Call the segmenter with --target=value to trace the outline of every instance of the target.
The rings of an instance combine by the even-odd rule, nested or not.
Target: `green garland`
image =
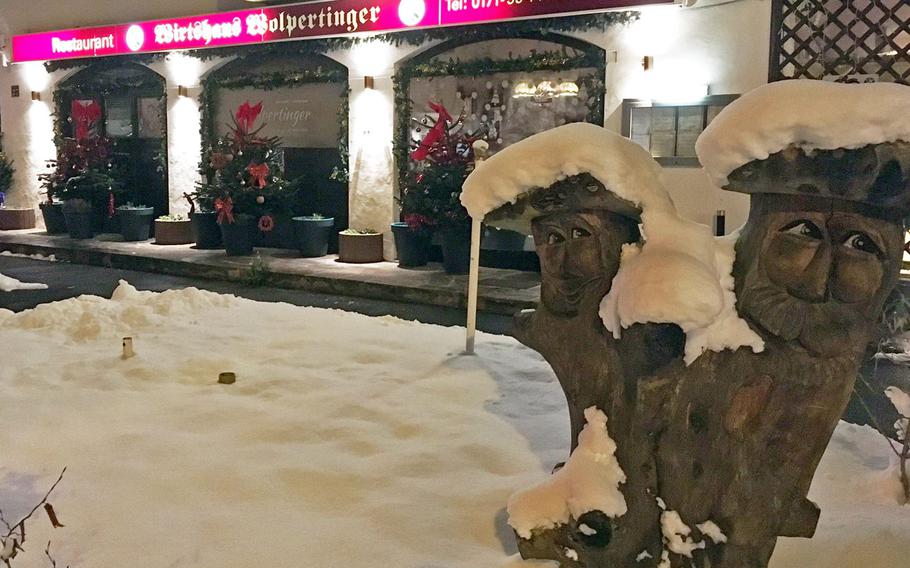
[[[115,67],[125,63],[133,63],[147,65],[157,61],[163,60],[167,55],[167,53],[149,53],[145,54],[140,54],[94,57],[89,57],[61,60],[48,61],[44,63],[45,70],[50,73],[61,70],[65,70],[92,65],[103,65],[111,67]]]
[[[449,40],[458,37],[472,42],[528,33],[540,33],[544,30],[565,33],[573,33],[591,31],[604,31],[611,26],[628,24],[637,20],[641,14],[633,11],[623,11],[560,17],[555,16],[516,21],[448,27],[439,27],[369,35],[306,39],[295,41],[205,49],[189,50],[186,54],[205,60],[224,57],[258,58],[266,56],[324,54],[328,52],[346,50],[359,43],[370,41],[381,41],[397,46],[419,46],[428,42]]]
[[[347,86],[348,77],[346,70],[337,68],[325,69],[319,67],[314,70],[302,70],[289,74],[281,72],[253,73],[246,73],[239,75],[219,76],[215,73],[202,80],[202,92],[200,96],[202,156],[216,138],[214,112],[218,99],[218,90],[223,89],[232,89],[253,88],[269,91],[279,88],[300,86],[306,84],[329,83],[344,83],[346,87],[342,93],[339,108],[339,121],[338,148],[340,163],[332,174],[331,179],[347,183],[349,154],[348,143],[348,122],[349,96],[350,90]]]
[[[603,55],[598,50],[583,51],[563,49],[549,52],[533,52],[528,56],[495,60],[488,57],[466,61],[455,59],[426,61],[402,66],[393,78],[395,97],[395,114],[396,126],[393,144],[393,151],[397,166],[400,185],[404,183],[408,171],[409,155],[409,135],[413,102],[410,97],[410,85],[413,78],[450,76],[477,76],[508,72],[558,71],[570,69],[593,68],[597,70],[595,74],[589,74],[579,77],[578,84],[595,99],[589,109],[588,121],[595,124],[602,124],[604,119],[604,100],[605,94],[603,79],[606,65]]]
[[[556,16],[510,22],[412,30],[361,36],[306,39],[295,41],[216,48],[185,50],[186,54],[204,60],[227,57],[236,57],[244,59],[278,55],[309,55],[349,49],[357,43],[379,40],[397,46],[418,46],[433,41],[445,41],[456,37],[477,41],[500,37],[504,34],[516,34],[547,31],[566,33],[593,31],[604,31],[613,25],[623,25],[636,21],[640,13],[632,11],[623,11],[560,17]],[[101,61],[115,61],[119,64],[124,61],[147,64],[164,59],[168,53],[149,53],[143,54],[102,57],[92,57],[45,62],[45,68],[50,72],[84,66]]]

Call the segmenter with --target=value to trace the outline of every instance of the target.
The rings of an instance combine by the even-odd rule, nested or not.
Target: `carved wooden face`
[[[737,247],[737,288],[740,312],[754,323],[785,340],[795,340],[816,356],[828,356],[863,348],[867,336],[879,315],[885,299],[897,280],[903,242],[903,233],[900,223],[870,216],[858,206],[829,199],[811,199],[765,195],[753,200],[753,212]]]
[[[622,245],[637,240],[639,236],[636,221],[603,209],[587,211],[556,213],[535,219],[531,225],[541,265],[542,279],[541,298],[544,305],[552,312],[568,316],[575,315],[582,300],[588,294],[596,294],[598,300],[606,294],[618,269]]]

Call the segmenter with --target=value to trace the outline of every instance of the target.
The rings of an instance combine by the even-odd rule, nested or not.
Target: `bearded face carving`
[[[738,244],[739,273],[744,275],[737,284],[740,313],[765,331],[786,341],[795,341],[812,354],[819,357],[838,355],[849,345],[852,350],[863,346],[888,293],[896,282],[903,241],[903,233],[900,221],[883,219],[883,213],[872,208],[826,198],[809,198],[804,196],[754,195],[749,222]]]
[[[638,232],[636,222],[624,216],[605,210],[592,210],[556,213],[535,219],[531,225],[537,250],[540,259],[542,276],[541,301],[553,313],[564,316],[575,316],[583,298],[591,293],[601,299],[609,290],[612,279],[618,270],[622,245],[638,240]]]

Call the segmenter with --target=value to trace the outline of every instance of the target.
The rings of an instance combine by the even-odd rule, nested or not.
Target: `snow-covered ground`
[[[14,519],[37,501],[65,464],[69,469],[53,501],[65,529],[52,530],[44,518],[31,524],[26,554],[16,559],[16,567],[47,567],[42,551],[49,538],[59,564],[95,568],[135,566],[209,567],[480,568],[548,566],[517,561],[503,510],[511,493],[544,479],[554,463],[566,459],[568,424],[563,396],[549,368],[538,355],[509,338],[480,335],[477,356],[462,356],[463,330],[325,310],[255,302],[193,290],[150,294],[122,285],[111,300],[83,296],[14,315],[0,309],[0,503],[6,516]],[[898,486],[884,441],[869,429],[841,425],[823,461],[811,495],[824,509],[817,537],[812,540],[783,539],[772,563],[773,568],[895,568],[910,558],[910,508],[897,505]],[[132,335],[137,356],[121,360],[121,337]],[[231,386],[215,384],[220,371],[236,371],[238,382]]]

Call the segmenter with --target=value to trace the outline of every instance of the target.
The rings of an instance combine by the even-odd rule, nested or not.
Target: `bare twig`
[[[44,552],[52,568],[57,568],[57,563],[56,559],[52,556],[50,552],[51,543],[49,540]],[[66,568],[70,568],[68,564]]]
[[[24,523],[32,517],[32,515],[46,504],[51,494],[62,480],[67,468],[64,467],[57,479],[53,484],[39,503],[35,505],[33,509],[19,521],[12,526],[3,538],[3,540],[10,538],[18,527],[21,527],[21,531],[24,538]]]

